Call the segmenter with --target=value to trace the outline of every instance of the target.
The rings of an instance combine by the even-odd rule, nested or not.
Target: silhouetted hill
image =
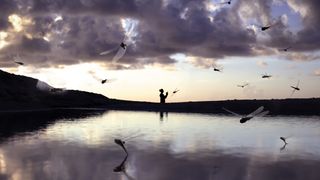
[[[29,109],[40,108],[53,108],[62,107],[66,108],[71,107],[98,107],[105,106],[108,102],[109,99],[103,95],[80,91],[71,90],[67,90],[57,89],[47,85],[50,89],[41,90],[37,86],[40,82],[36,79],[24,76],[16,75],[5,72],[0,70],[0,109],[3,110]]]

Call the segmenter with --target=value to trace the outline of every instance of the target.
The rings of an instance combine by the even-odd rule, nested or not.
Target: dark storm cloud
[[[0,31],[7,29],[10,25],[7,19],[8,15],[16,11],[17,11],[17,5],[14,1],[10,0],[0,0]]]
[[[309,8],[308,14],[303,19],[304,26],[305,28],[299,32],[298,31],[297,38],[297,42],[298,50],[305,51],[315,50],[319,50],[320,44],[320,35],[319,31],[320,27],[320,10],[319,12],[320,5],[320,1],[316,0],[306,0],[300,2],[304,4],[304,6],[305,6]]]
[[[1,50],[3,52],[7,51],[11,53],[17,49],[23,49],[27,57],[36,57],[38,52],[41,56],[46,55],[52,65],[59,64],[65,65],[82,62],[110,62],[116,53],[116,50],[104,56],[99,56],[101,52],[118,47],[125,36],[125,30],[120,22],[121,18],[130,18],[138,22],[135,30],[134,43],[128,45],[126,54],[119,60],[118,65],[111,65],[115,69],[141,68],[145,65],[157,64],[171,65],[177,62],[169,56],[178,53],[183,53],[191,57],[221,59],[233,56],[256,56],[276,53],[270,49],[284,48],[289,44],[296,44],[294,51],[307,51],[319,49],[320,35],[316,32],[320,27],[320,15],[317,10],[320,4],[317,0],[308,0],[300,3],[310,8],[309,15],[303,18],[304,27],[297,35],[293,33],[285,22],[285,16],[273,17],[272,12],[272,1],[257,0],[242,0],[233,1],[231,6],[227,5],[211,12],[207,5],[213,2],[206,0],[171,0],[166,1],[138,0],[30,0],[23,1],[21,0],[7,1],[0,1],[1,16],[0,21],[0,29],[10,29],[10,24],[7,17],[11,14],[15,13],[23,17],[32,18],[33,23],[24,29],[24,33],[30,34],[32,38],[26,36],[16,37],[11,45]],[[276,23],[274,27],[264,32],[247,27],[252,23],[249,19],[257,25],[268,25]],[[269,36],[268,40],[260,42],[257,37],[261,35]],[[26,59],[27,61],[37,64],[36,60]],[[62,16],[62,20],[55,20],[58,16]]]
[[[22,38],[21,46],[21,50],[23,51],[36,52],[44,53],[45,52],[50,52],[50,46],[49,42],[48,42],[41,38],[32,38],[32,39],[25,37]]]

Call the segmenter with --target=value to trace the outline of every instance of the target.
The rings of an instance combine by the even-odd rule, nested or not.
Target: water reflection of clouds
[[[208,179],[212,178],[223,179],[257,179],[261,180],[280,179],[296,180],[300,179],[317,180],[320,178],[318,171],[320,167],[320,162],[316,160],[302,159],[277,161],[269,162],[269,156],[262,156],[256,155],[243,157],[225,153],[222,151],[209,151],[187,152],[179,154],[171,154],[169,144],[164,148],[137,149],[133,146],[129,146],[130,151],[132,156],[128,158],[128,174],[136,179],[143,180],[190,179]],[[31,179],[35,180],[56,179],[77,179],[81,180],[94,179],[127,179],[124,175],[118,174],[113,172],[113,168],[118,165],[123,158],[124,154],[120,149],[97,148],[68,144],[62,144],[58,142],[44,142],[37,144],[32,148],[26,146],[18,141],[17,144],[2,145],[3,151],[8,170],[5,174],[9,177],[14,177],[18,180],[26,180]]]
[[[238,179],[254,180],[285,179],[292,180],[305,179],[316,180],[320,179],[320,174],[318,170],[320,166],[320,159],[318,131],[314,126],[319,127],[320,122],[311,120],[307,118],[297,118],[287,123],[283,117],[267,117],[262,120],[258,119],[248,122],[244,127],[234,118],[222,116],[212,116],[197,114],[186,114],[170,113],[167,123],[159,124],[158,113],[141,113],[112,111],[100,116],[87,118],[78,120],[58,122],[39,132],[16,137],[0,145],[0,179],[21,179],[25,180],[32,179],[38,180],[53,179],[78,179],[82,180],[93,179],[127,179],[126,175],[114,173],[113,169],[123,160],[124,152],[113,142],[114,136],[125,136],[139,130],[145,135],[131,140],[125,144],[130,154],[127,164],[127,173],[135,179],[143,180],[188,179]],[[289,143],[284,153],[278,150],[283,146],[279,138],[286,129],[285,133],[297,135],[288,139]],[[309,123],[299,123],[306,119]]]
[[[214,116],[194,114],[187,114],[171,113],[168,121],[164,124],[158,124],[157,114],[145,112],[123,112],[111,111],[101,116],[95,117],[90,117],[82,120],[62,122],[57,123],[46,130],[46,138],[87,145],[92,146],[106,145],[111,146],[114,138],[121,138],[127,136],[136,131],[140,131],[144,135],[129,141],[136,145],[141,149],[151,147],[156,148],[166,143],[170,144],[170,148],[173,153],[195,152],[205,150],[227,149],[226,152],[231,153],[237,152],[247,154],[256,151],[274,156],[278,156],[280,146],[282,145],[278,138],[284,134],[294,134],[298,137],[291,138],[290,149],[288,153],[299,154],[303,152],[313,153],[320,156],[320,152],[315,148],[319,146],[317,136],[317,130],[313,128],[312,124],[308,123],[299,124],[295,121],[291,121],[287,123],[282,121],[283,117],[278,118],[274,117],[270,118],[266,117],[254,119],[245,125],[238,123],[236,118],[223,116]],[[310,120],[306,118],[298,121]],[[311,141],[305,137],[311,138],[312,135]],[[300,135],[303,138],[299,139]],[[311,145],[313,147],[307,148]]]

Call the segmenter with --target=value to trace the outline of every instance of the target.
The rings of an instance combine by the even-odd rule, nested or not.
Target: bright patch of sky
[[[288,23],[288,27],[289,27],[291,31],[296,32],[302,29],[303,28],[302,23],[302,19],[299,13],[294,11],[284,2],[275,2],[271,7],[271,12],[274,18],[276,18],[276,19],[284,15],[287,16]]]

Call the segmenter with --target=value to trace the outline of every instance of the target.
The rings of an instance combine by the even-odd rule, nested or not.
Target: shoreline
[[[282,99],[260,100],[236,100],[214,101],[179,102],[162,104],[158,103],[150,102],[128,101],[124,100],[110,99],[103,104],[99,104],[98,106],[93,105],[77,106],[66,105],[60,106],[48,107],[33,106],[32,104],[20,106],[18,105],[5,108],[0,108],[0,114],[9,113],[37,112],[56,111],[102,111],[115,110],[138,111],[167,112],[195,113],[212,114],[231,114],[221,108],[225,108],[229,109],[239,114],[248,114],[263,105],[265,109],[270,111],[269,115],[316,115],[320,115],[320,98],[310,98],[308,99]]]

